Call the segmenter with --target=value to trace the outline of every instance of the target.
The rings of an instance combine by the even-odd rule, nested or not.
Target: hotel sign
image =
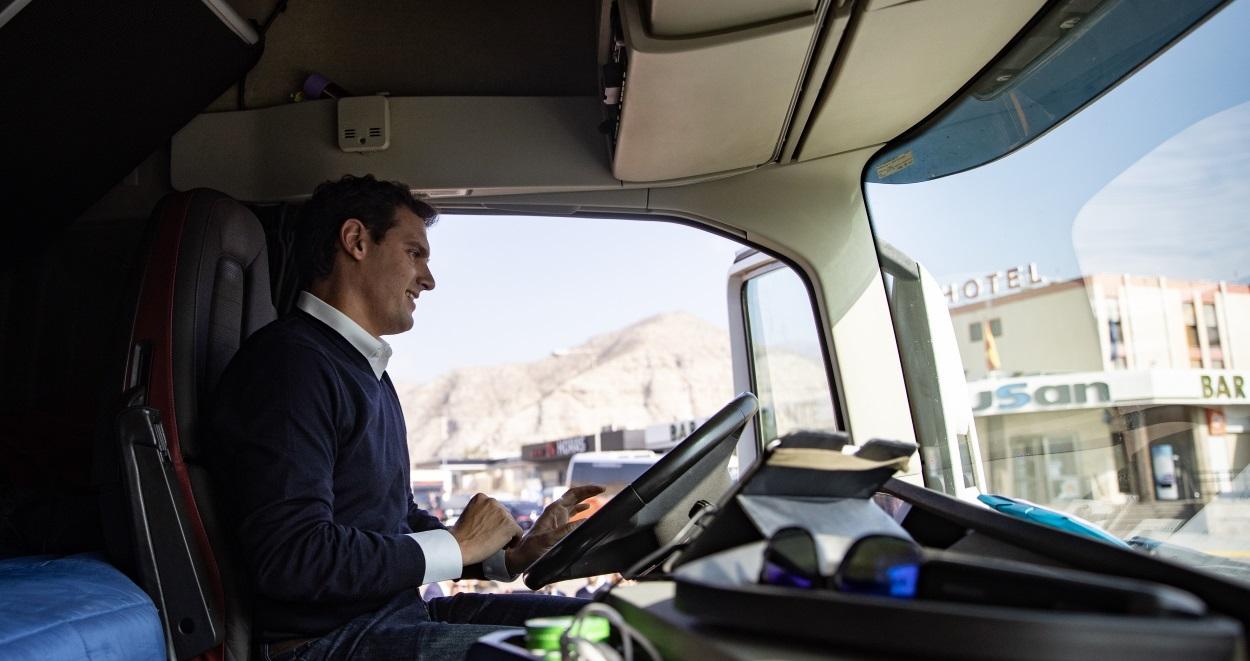
[[[943,288],[943,292],[948,301],[952,305],[986,299],[1000,294],[1033,287],[1044,283],[1044,279],[1041,277],[1036,263],[1029,263],[1022,267],[1013,267],[1001,272],[995,272],[969,279],[961,283],[952,283]]]

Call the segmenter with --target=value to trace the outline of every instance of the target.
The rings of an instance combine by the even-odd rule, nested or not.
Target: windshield
[[[1250,581],[1250,230],[1250,47],[1243,28],[1250,24],[1250,1],[1232,1],[1201,23],[1214,2],[1171,3],[1123,0],[1084,3],[1082,12],[1062,13],[1079,3],[1056,3],[1002,59],[1011,66],[994,66],[920,130],[883,150],[865,171],[865,194],[885,264],[914,260],[947,310],[929,310],[925,325],[906,319],[911,305],[888,271],[884,277],[905,364],[957,350],[975,422],[975,453],[921,455],[947,465],[925,467],[926,485],[949,491],[942,482],[979,461],[978,491],[1037,503],[1085,519],[1139,550]],[[957,347],[934,343],[931,355],[917,355],[914,334],[949,322]],[[909,369],[906,376],[913,400],[921,390],[920,377],[935,370]]]

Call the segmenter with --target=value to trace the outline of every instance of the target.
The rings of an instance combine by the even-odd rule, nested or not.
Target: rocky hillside
[[[495,457],[517,454],[522,444],[597,432],[604,427],[635,429],[653,424],[709,416],[733,396],[728,333],[688,313],[671,313],[648,318],[616,332],[597,336],[581,345],[537,362],[455,370],[421,386],[400,386],[399,393],[408,425],[409,447],[413,457]]]

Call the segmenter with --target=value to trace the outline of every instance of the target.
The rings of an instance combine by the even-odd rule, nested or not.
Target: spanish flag
[[[987,369],[992,371],[1001,369],[1001,360],[997,348],[995,339],[992,333],[991,325],[989,321],[982,321],[982,330],[986,360]]]

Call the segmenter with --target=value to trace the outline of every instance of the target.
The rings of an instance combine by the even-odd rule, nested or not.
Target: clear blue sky
[[[388,371],[398,383],[421,383],[455,367],[532,361],[550,355],[552,351],[573,347],[598,334],[613,331],[655,314],[682,310],[727,329],[726,277],[740,244],[692,227],[663,222],[608,219],[446,215],[430,231],[432,269],[438,286],[418,299],[411,332],[386,338],[396,350]]]
[[[1246,275],[1247,180],[1250,133],[1246,131],[1250,97],[1250,2],[1242,0],[1226,8],[1129,79],[1037,141],[996,162],[968,172],[920,184],[867,186],[874,227],[884,239],[922,262],[940,282],[947,283],[1037,261],[1043,276],[1062,280],[1093,271],[1167,275],[1171,277],[1243,280]],[[1189,260],[1148,261],[1161,246],[1138,241],[1168,233],[1162,249],[1176,254],[1179,227]],[[1142,180],[1154,180],[1153,214],[1140,213]],[[1168,205],[1169,200],[1222,199],[1201,209]],[[1093,200],[1103,207],[1101,214],[1081,213]],[[1237,237],[1241,252],[1230,252],[1230,232]],[[1127,205],[1129,193],[1137,192],[1138,206]],[[1209,260],[1216,253],[1225,258],[1213,267]],[[1115,180],[1132,167],[1133,175]],[[1118,210],[1108,204],[1119,199]]]

